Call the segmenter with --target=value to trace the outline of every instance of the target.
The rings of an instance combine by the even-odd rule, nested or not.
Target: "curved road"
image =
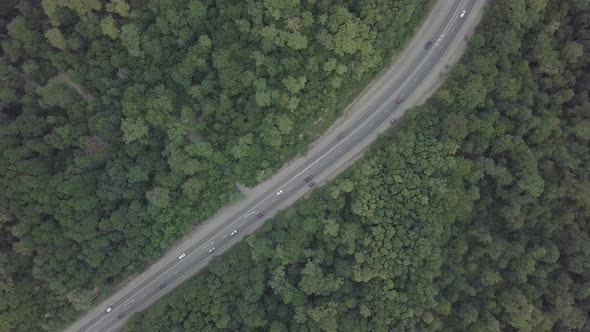
[[[192,274],[196,267],[207,263],[211,256],[234,243],[242,235],[263,218],[262,215],[274,210],[279,204],[298,192],[309,188],[305,178],[311,175],[317,177],[328,169],[348,152],[377,130],[385,122],[389,122],[400,107],[433,70],[450,46],[478,0],[456,0],[431,39],[432,43],[428,48],[422,45],[422,50],[405,72],[377,98],[375,103],[369,107],[367,112],[349,127],[340,132],[338,137],[325,146],[320,151],[309,157],[306,161],[232,217],[225,221],[211,232],[161,268],[111,303],[109,313],[105,308],[93,315],[89,315],[69,328],[68,331],[111,331],[117,329],[132,313],[140,311]],[[464,17],[460,17],[463,10],[467,11]]]

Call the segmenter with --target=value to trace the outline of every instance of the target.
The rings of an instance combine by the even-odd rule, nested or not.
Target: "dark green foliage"
[[[154,0],[146,1],[100,0],[73,1],[67,0],[8,0],[0,4],[0,174],[0,233],[2,237],[0,256],[0,331],[56,329],[90,306],[93,295],[106,296],[110,288],[161,255],[164,250],[197,223],[237,196],[235,182],[252,185],[270,176],[283,163],[306,149],[318,118],[333,119],[340,111],[338,103],[360,87],[382,67],[423,17],[429,0],[363,1],[256,1]],[[336,289],[313,289],[313,277],[332,277],[318,272],[321,265],[309,265],[308,291],[323,294]],[[242,312],[254,324],[262,325],[249,307]],[[334,307],[317,308],[316,318],[334,311]],[[580,51],[573,45],[568,53],[573,60]],[[337,232],[332,221],[329,233]]]
[[[590,115],[587,89],[580,84],[588,80],[590,57],[580,54],[575,49],[590,47],[588,39],[579,38],[590,30],[579,23],[590,15],[590,5],[577,1],[550,1],[537,10],[530,3],[526,8],[527,24],[526,30],[509,15],[500,22],[485,21],[477,39],[485,41],[482,47],[471,47],[466,65],[470,71],[457,70],[446,91],[452,95],[464,95],[462,83],[468,76],[479,75],[487,81],[485,107],[473,112],[448,108],[446,118],[462,113],[470,124],[465,139],[458,139],[443,132],[441,139],[460,144],[459,155],[473,159],[476,167],[484,173],[477,182],[482,198],[475,204],[475,216],[455,225],[447,251],[447,262],[440,279],[441,292],[437,301],[452,303],[452,313],[441,318],[445,324],[459,330],[516,330],[523,331],[562,330],[590,330],[588,314],[590,299],[583,290],[590,279],[588,264],[590,224],[589,175],[590,164],[589,137],[579,133],[588,129]],[[511,35],[519,41],[520,46],[508,49],[504,48],[498,34]],[[502,6],[491,6],[489,15],[502,19]]]
[[[208,271],[190,281],[142,315],[132,318],[125,331],[219,330],[330,331],[590,331],[590,128],[589,78],[590,68],[590,4],[586,1],[550,1],[500,0],[491,2],[485,19],[471,43],[468,53],[430,103],[410,113],[395,131],[383,136],[359,165],[274,219],[258,234],[248,238],[229,254],[213,261]]]

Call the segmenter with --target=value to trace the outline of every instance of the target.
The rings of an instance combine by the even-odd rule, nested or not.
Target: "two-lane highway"
[[[314,179],[309,178],[328,175],[323,173],[369,136],[383,124],[389,122],[393,115],[427,77],[447,51],[476,3],[484,0],[456,0],[431,39],[432,43],[427,47],[422,44],[422,50],[410,66],[368,109],[364,115],[346,129],[341,131],[335,139],[311,156],[295,170],[286,176],[244,208],[187,249],[161,268],[114,301],[100,312],[71,327],[69,331],[110,331],[116,328],[133,313],[140,311],[170,288],[177,286],[178,282],[194,271],[196,266],[206,264],[209,258],[216,253],[218,249],[230,246],[266,214],[292,195],[302,190],[309,190]]]

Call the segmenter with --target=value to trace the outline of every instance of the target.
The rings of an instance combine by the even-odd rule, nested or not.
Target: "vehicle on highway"
[[[211,247],[208,251],[209,253],[213,253],[216,249],[215,247]]]
[[[464,10],[460,13],[459,17],[462,18],[466,15],[466,10]]]
[[[395,103],[398,104],[399,104],[404,100],[400,97],[399,97],[395,99]]]
[[[112,307],[108,307],[106,310],[106,313],[110,313],[112,311]]]
[[[282,194],[283,192],[283,190],[280,190],[276,192],[276,196],[278,196]]]
[[[183,253],[179,256],[178,257],[179,261],[180,260],[184,258],[185,256],[186,258],[186,254],[184,253]]]
[[[166,287],[167,285],[167,283],[166,282],[162,282],[159,286],[160,289],[162,289]]]
[[[120,319],[124,317],[125,315],[126,314],[122,313],[118,315],[119,320]]]
[[[238,231],[237,230],[233,230],[230,234],[230,236],[232,236],[236,235]]]
[[[432,41],[428,41],[425,45],[425,49],[428,50],[432,47]]]
[[[396,121],[396,119],[393,119],[389,121],[391,122],[389,123],[394,124]]]
[[[260,212],[259,212],[256,217],[259,219],[263,217],[264,215],[264,213]]]
[[[342,134],[341,132],[337,137],[337,139],[342,139],[344,136],[343,132]]]
[[[313,175],[309,175],[305,178],[305,182],[308,182],[312,180],[313,179]]]
[[[315,186],[316,182],[314,181],[310,181],[312,182],[309,182],[308,186],[311,187]]]

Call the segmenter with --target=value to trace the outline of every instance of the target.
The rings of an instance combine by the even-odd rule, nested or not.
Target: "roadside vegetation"
[[[306,149],[313,124],[320,120],[335,119],[343,100],[381,69],[413,32],[427,11],[430,0],[303,1],[121,0],[7,0],[0,3],[0,294],[0,331],[56,329],[93,305],[91,298],[108,294],[111,287],[159,257],[163,251],[198,223],[237,196],[236,183],[251,185],[269,177],[283,163]]]
[[[427,104],[410,112],[398,126],[379,139],[363,160],[325,187],[317,188],[310,197],[289,208],[226,255],[214,259],[207,272],[200,274],[129,322],[124,331],[310,331],[590,331],[590,105],[587,94],[590,89],[590,3],[586,1],[549,1],[499,0],[490,2],[484,20],[471,40],[468,51],[444,85]]]

